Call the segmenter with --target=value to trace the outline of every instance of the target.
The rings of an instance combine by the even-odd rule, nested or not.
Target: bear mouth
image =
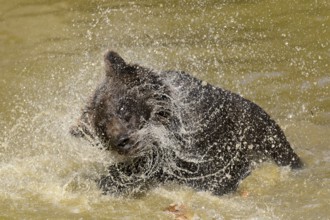
[[[143,156],[147,154],[151,154],[149,153],[153,151],[153,149],[160,145],[157,142],[147,143],[143,141],[137,141],[129,147],[128,147],[125,149],[119,149],[115,150],[117,151],[119,155],[125,156],[129,158],[135,158]]]

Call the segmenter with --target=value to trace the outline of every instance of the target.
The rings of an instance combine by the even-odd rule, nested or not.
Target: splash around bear
[[[105,54],[106,75],[104,80],[98,87],[85,107],[77,125],[71,128],[71,134],[77,137],[85,137],[95,143],[99,142],[104,148],[122,155],[125,159],[110,166],[108,175],[100,177],[98,184],[105,193],[119,195],[132,195],[144,192],[151,187],[170,182],[186,185],[198,190],[209,191],[216,195],[221,195],[235,190],[241,180],[249,174],[254,163],[270,159],[280,166],[289,166],[293,168],[301,168],[303,163],[290,146],[283,132],[264,110],[252,102],[232,92],[210,85],[183,72],[175,71],[154,71],[137,65],[127,64],[116,52],[110,51]]]

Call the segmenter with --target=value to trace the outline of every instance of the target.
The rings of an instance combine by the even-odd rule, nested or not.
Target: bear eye
[[[158,115],[164,118],[168,118],[170,115],[170,113],[166,111],[160,111],[156,113]]]
[[[125,113],[126,108],[124,107],[119,107],[121,108],[117,109],[116,113],[121,116],[123,116]]]

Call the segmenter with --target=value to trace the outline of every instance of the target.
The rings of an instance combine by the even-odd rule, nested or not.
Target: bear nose
[[[119,141],[118,139],[116,146],[117,144],[117,147],[123,148],[127,147],[128,143],[129,145],[130,138],[126,135],[121,137],[120,136]]]

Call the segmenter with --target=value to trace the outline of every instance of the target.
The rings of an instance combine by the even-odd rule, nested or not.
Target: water
[[[0,128],[0,219],[105,219],[174,219],[173,215],[164,211],[171,203],[184,204],[192,217],[204,219],[327,219],[330,214],[328,207],[330,203],[330,134],[329,12],[330,4],[326,1],[301,0],[297,1],[154,1],[80,1],[0,0]],[[94,182],[112,160],[112,155],[92,147],[87,142],[70,137],[68,130],[78,116],[81,107],[103,76],[102,57],[107,48],[115,49],[127,60],[157,69],[169,69],[184,70],[208,82],[239,93],[262,106],[282,127],[295,150],[306,163],[306,168],[298,172],[291,172],[284,168],[279,168],[271,164],[264,164],[256,169],[241,185],[237,193],[216,197],[204,192],[196,192],[185,187],[171,186],[156,188],[140,199],[104,197]]]

